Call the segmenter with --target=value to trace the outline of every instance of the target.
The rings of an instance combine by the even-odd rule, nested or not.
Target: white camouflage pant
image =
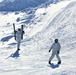
[[[17,39],[17,49],[20,48],[21,40]]]
[[[49,59],[50,63],[55,56],[56,55],[57,60],[60,61],[61,61],[61,60],[58,53],[56,52],[57,53],[52,53],[51,57]]]

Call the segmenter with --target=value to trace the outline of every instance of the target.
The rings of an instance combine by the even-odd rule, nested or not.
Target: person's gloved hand
[[[50,49],[49,52],[51,51]]]

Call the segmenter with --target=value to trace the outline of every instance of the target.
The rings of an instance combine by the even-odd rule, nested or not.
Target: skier
[[[24,35],[24,31],[21,33],[21,29],[19,27],[17,31],[15,31],[16,35],[17,46],[17,50],[20,50],[20,46],[21,40],[21,35],[23,33]]]
[[[55,41],[52,45],[49,51],[50,52],[52,48],[52,54],[49,60],[49,64],[51,64],[51,62],[55,55],[56,55],[56,56],[58,60],[58,64],[61,64],[61,60],[59,56],[60,50],[61,47],[59,41],[58,43],[58,39],[55,39]]]

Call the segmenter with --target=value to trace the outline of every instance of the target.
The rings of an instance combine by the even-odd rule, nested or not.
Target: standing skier
[[[21,31],[20,27],[16,32],[15,30],[16,36],[17,46],[17,50],[21,50],[20,49],[21,37],[22,33],[23,33],[24,35],[24,31],[22,32]]]
[[[52,45],[49,51],[50,52],[52,48],[52,54],[49,60],[49,64],[51,64],[51,62],[55,55],[56,55],[58,62],[58,64],[61,64],[61,60],[59,56],[60,50],[61,47],[59,41],[58,43],[58,39],[55,39],[55,41]]]

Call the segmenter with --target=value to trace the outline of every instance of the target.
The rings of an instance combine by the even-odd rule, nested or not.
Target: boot
[[[19,48],[16,50],[21,50]]]
[[[59,61],[58,64],[61,64],[61,61]]]
[[[49,64],[51,64],[51,61],[49,61]]]

